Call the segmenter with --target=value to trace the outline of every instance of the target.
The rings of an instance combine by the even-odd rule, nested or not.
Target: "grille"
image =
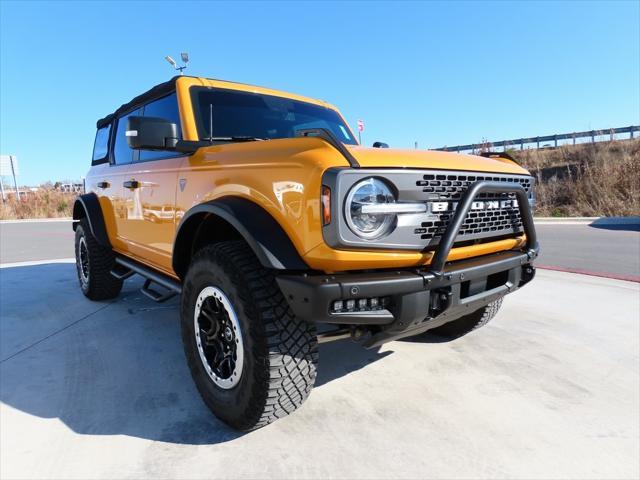
[[[423,192],[434,194],[434,197],[440,200],[450,199],[451,200],[459,200],[470,184],[479,181],[490,181],[510,183],[520,183],[528,194],[531,187],[531,177],[517,177],[472,175],[462,174],[425,174],[422,180],[416,182],[417,186],[423,187]],[[500,194],[482,193],[477,196],[478,199],[505,198],[505,196]]]
[[[532,187],[532,177],[501,175],[482,175],[450,172],[442,173],[435,172],[423,175],[416,183],[431,201],[439,201],[454,202],[459,201],[470,185],[478,181],[489,181],[511,183],[520,183],[528,194]],[[504,206],[500,203],[500,208],[481,210],[470,210],[456,238],[456,242],[521,233],[523,229],[518,206]],[[415,229],[414,233],[424,240],[430,240],[427,246],[434,246],[438,244],[448,225],[456,211],[449,209],[440,213],[434,213],[430,220],[421,223],[420,227]],[[481,193],[476,197],[475,201],[487,201],[496,200],[501,202],[505,200],[515,200],[515,193]]]

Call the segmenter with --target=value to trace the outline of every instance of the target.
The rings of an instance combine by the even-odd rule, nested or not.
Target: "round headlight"
[[[345,215],[347,223],[351,230],[360,237],[369,240],[378,238],[387,233],[393,226],[395,219],[395,214],[391,213],[375,212],[375,208],[365,208],[368,206],[382,206],[386,204],[393,204],[396,200],[390,188],[381,180],[374,178],[369,178],[356,184],[350,191],[346,199],[345,206]]]

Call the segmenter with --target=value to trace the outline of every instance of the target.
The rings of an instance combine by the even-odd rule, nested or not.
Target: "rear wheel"
[[[75,231],[75,250],[77,274],[81,289],[84,295],[92,300],[102,300],[114,298],[121,292],[123,282],[110,274],[115,265],[115,256],[112,250],[99,244],[92,234],[87,219],[81,219]]]
[[[453,340],[462,336],[487,324],[498,312],[502,304],[502,298],[501,298],[470,314],[436,328],[429,330],[428,333],[436,335]]]
[[[318,356],[315,326],[295,318],[279,289],[272,272],[264,268],[247,245],[239,240],[207,246],[195,254],[183,284],[181,311],[182,336],[185,352],[194,381],[205,403],[216,416],[234,428],[241,430],[252,430],[268,424],[293,412],[306,400],[315,382]]]

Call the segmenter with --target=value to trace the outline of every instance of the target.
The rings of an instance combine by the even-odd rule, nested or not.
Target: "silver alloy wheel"
[[[196,343],[201,361],[211,380],[218,386],[224,389],[231,389],[239,382],[243,370],[244,354],[243,341],[239,321],[230,301],[221,289],[209,285],[201,291],[197,298],[194,311],[194,329]]]
[[[89,281],[89,258],[88,249],[84,235],[80,237],[78,245],[78,269],[83,284],[87,285]]]

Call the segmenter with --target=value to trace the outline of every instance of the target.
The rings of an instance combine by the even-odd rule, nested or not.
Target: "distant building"
[[[64,192],[75,193],[83,193],[84,189],[84,184],[82,183],[64,183],[59,186],[60,190]]]

